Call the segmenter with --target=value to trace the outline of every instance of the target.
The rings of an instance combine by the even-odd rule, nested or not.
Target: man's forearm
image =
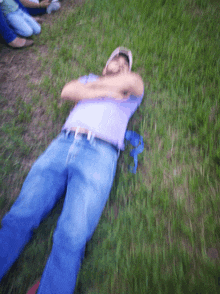
[[[80,101],[78,100],[89,99],[94,99],[99,98],[110,97],[118,100],[123,99],[123,95],[116,91],[112,88],[111,87],[109,88],[91,85],[93,83],[82,84],[78,81],[73,81],[65,85],[61,93],[61,98],[65,100]]]
[[[95,81],[86,83],[85,85],[80,83],[77,79],[65,85],[62,91],[61,96],[62,99],[77,101],[84,99],[91,99],[98,98],[109,97],[120,100],[121,99],[126,99],[129,95],[133,94],[137,96],[143,94],[143,82],[141,78],[138,74],[131,72],[133,73],[125,73],[112,76],[106,76],[100,77]]]
[[[20,1],[23,5],[24,6],[30,8],[37,8],[41,6],[37,3],[27,0],[20,0]]]
[[[110,76],[103,76],[99,77],[96,81],[86,84],[86,86],[90,89],[105,89],[108,91],[114,91],[122,93],[124,92],[128,92],[133,82],[133,73],[126,73],[124,74],[118,74]]]

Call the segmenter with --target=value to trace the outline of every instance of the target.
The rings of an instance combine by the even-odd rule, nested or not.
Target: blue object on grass
[[[129,166],[129,171],[135,174],[136,172],[137,167],[138,163],[138,154],[142,152],[144,149],[143,137],[138,134],[134,131],[126,131],[125,135],[125,139],[131,143],[135,147],[134,149],[130,151],[130,157],[131,155],[134,159],[134,162],[135,166],[133,167]],[[139,144],[140,141],[140,146]]]

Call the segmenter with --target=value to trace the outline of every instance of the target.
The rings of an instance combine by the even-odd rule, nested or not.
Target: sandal
[[[30,288],[29,289],[27,293],[28,294],[36,294],[36,292],[40,284],[40,280],[39,280]]]
[[[30,39],[26,39],[24,45],[20,48],[32,46],[34,42],[32,42],[34,41]]]
[[[16,37],[12,42],[8,43],[9,46],[17,49],[20,48],[29,47],[27,46],[32,46],[34,42],[32,41],[34,40],[28,39],[27,39]]]

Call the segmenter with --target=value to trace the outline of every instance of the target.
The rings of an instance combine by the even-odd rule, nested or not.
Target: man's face
[[[125,73],[129,71],[129,66],[127,60],[122,56],[115,56],[114,59],[111,60],[106,68],[104,68],[103,73],[103,75],[114,75],[120,73]]]

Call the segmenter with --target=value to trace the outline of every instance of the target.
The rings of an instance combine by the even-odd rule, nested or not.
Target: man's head
[[[117,47],[111,55],[107,62],[102,74],[105,75],[113,75],[124,72],[128,72],[131,70],[132,62],[132,56],[131,51],[127,49],[122,47]]]

